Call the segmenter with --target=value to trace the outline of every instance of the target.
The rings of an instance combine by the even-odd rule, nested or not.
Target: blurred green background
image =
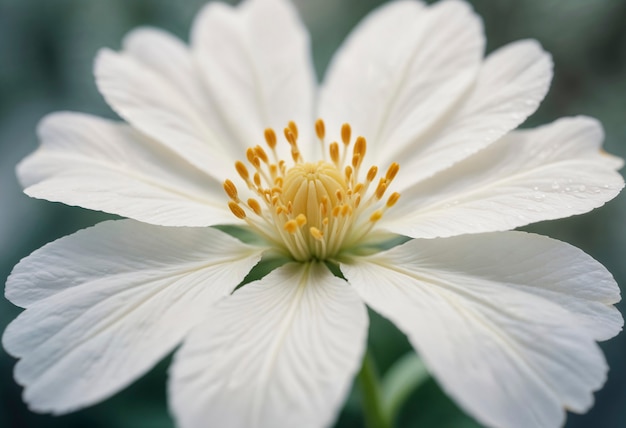
[[[161,27],[185,39],[194,15],[205,2],[196,0],[0,0],[0,278],[5,278],[20,259],[45,243],[105,219],[107,215],[28,198],[22,194],[14,175],[14,165],[36,147],[35,127],[42,115],[57,110],[73,110],[114,117],[96,90],[92,75],[92,60],[99,47],[118,48],[125,33],[134,27],[144,25]],[[600,119],[606,128],[606,150],[626,158],[626,0],[472,0],[474,7],[484,19],[489,51],[517,39],[536,38],[555,58],[555,78],[550,92],[539,110],[524,126],[546,123],[565,115],[586,114]],[[167,360],[130,387],[104,403],[67,416],[55,417],[30,413],[20,399],[21,390],[12,379],[13,359],[0,350],[0,428],[94,427],[123,428],[164,428],[173,426],[166,409],[165,388]],[[573,243],[606,265],[622,286],[626,287],[626,227],[625,223],[626,195],[622,195],[609,204],[589,214],[564,220],[544,223],[525,228]],[[333,53],[351,28],[382,0],[295,0],[304,20],[312,33],[315,63],[320,78]],[[602,345],[611,368],[607,384],[596,396],[596,406],[586,415],[569,415],[567,427],[626,428],[626,333]],[[476,423],[462,414],[431,380],[413,394],[400,415],[398,427],[478,427]],[[370,335],[371,347],[382,372],[409,348],[406,339],[384,320],[374,316]],[[352,393],[336,427],[362,427],[357,393]],[[0,303],[0,329],[4,327],[21,311],[3,299]]]

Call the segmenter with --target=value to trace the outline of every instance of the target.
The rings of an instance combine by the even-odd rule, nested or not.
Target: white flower
[[[6,297],[26,310],[4,331],[4,347],[19,360],[14,373],[32,410],[60,414],[99,402],[128,385],[182,343],[172,367],[168,390],[172,412],[180,427],[318,427],[332,424],[363,356],[368,322],[365,303],[395,323],[406,335],[440,385],[466,411],[485,425],[503,427],[553,427],[564,423],[565,411],[586,412],[606,378],[607,366],[596,341],[612,338],[622,328],[622,317],[612,305],[621,298],[614,279],[600,264],[574,247],[549,238],[509,230],[530,223],[588,212],[616,196],[623,185],[620,160],[601,151],[603,132],[597,121],[584,117],[566,118],[536,129],[512,131],[534,111],[546,93],[552,75],[550,58],[535,41],[515,42],[485,57],[481,21],[464,2],[449,0],[429,7],[414,1],[394,1],[374,12],[357,27],[334,59],[317,94],[307,35],[292,6],[284,0],[248,0],[236,8],[212,3],[205,7],[193,25],[190,47],[158,29],[138,29],[127,36],[121,52],[101,51],[95,63],[97,85],[107,101],[128,125],[77,113],[53,113],[38,128],[42,146],[19,165],[18,173],[28,195],[124,216],[131,219],[105,222],[42,247],[17,265],[7,282]],[[233,291],[261,257],[286,261],[263,278]],[[211,226],[235,224],[257,235],[246,244]],[[410,241],[381,252],[380,243],[399,234]],[[345,279],[332,274],[327,265],[337,265]]]

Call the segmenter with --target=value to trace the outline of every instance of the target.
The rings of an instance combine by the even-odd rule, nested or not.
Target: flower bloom
[[[601,151],[602,127],[590,117],[566,118],[536,129],[514,130],[534,111],[548,90],[552,72],[551,59],[534,40],[512,43],[485,57],[481,20],[462,1],[443,1],[429,7],[411,0],[392,2],[372,13],[355,29],[334,58],[318,92],[309,54],[309,36],[287,0],[248,0],[235,8],[214,2],[203,9],[193,25],[190,47],[160,30],[142,28],[127,35],[120,53],[102,49],[94,63],[98,89],[126,124],[70,112],[51,114],[39,124],[41,147],[17,167],[27,195],[129,217],[125,220],[107,221],[44,246],[17,264],[6,285],[6,298],[26,309],[4,332],[3,346],[18,359],[14,377],[24,388],[24,399],[34,411],[62,414],[99,402],[128,385],[177,347],[168,389],[172,414],[180,427],[322,427],[333,422],[363,357],[368,325],[366,304],[395,323],[408,338],[442,388],[468,413],[485,425],[503,427],[554,427],[564,423],[565,409],[584,413],[606,379],[607,365],[596,342],[616,336],[624,321],[613,305],[621,298],[613,277],[600,264],[576,248],[550,238],[509,230],[534,222],[585,213],[615,197],[623,186],[620,160]],[[237,288],[262,257],[277,266],[268,275]],[[244,242],[226,233],[223,224],[249,232]]]

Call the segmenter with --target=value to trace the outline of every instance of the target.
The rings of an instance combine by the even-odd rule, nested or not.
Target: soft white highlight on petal
[[[364,350],[368,322],[365,307],[354,291],[345,281],[333,276],[322,263],[290,264],[277,269],[261,280],[248,284],[220,303],[204,322],[192,332],[176,356],[171,375],[170,392],[172,410],[181,428],[204,428],[209,420],[213,426],[234,428],[287,427],[316,428],[329,425],[334,419],[348,391],[352,377],[358,369]]]
[[[64,112],[51,114],[42,120],[38,129],[41,144],[40,148],[21,162],[16,170],[26,192],[30,196],[120,215],[155,224],[173,226],[204,226],[223,223],[232,223],[234,218],[225,205],[222,184],[196,169],[186,161],[153,140],[145,137],[126,125],[84,114]]]
[[[168,74],[131,54],[118,53],[103,48],[96,57],[94,71],[98,88],[110,106],[133,127],[165,145],[201,170],[219,179],[227,177],[231,172],[234,159],[227,154],[228,141],[220,141],[217,134],[209,126],[209,119],[204,118],[204,111],[194,103],[194,98],[189,97],[179,83]],[[194,76],[190,76],[187,84],[192,85]],[[181,62],[181,74],[186,65]],[[204,89],[199,86],[196,90],[201,93]],[[171,60],[176,62],[177,56],[173,55]]]
[[[8,352],[20,359],[15,368],[15,378],[24,388],[24,399],[32,410],[58,414],[72,411],[98,402],[118,391],[143,374],[173,349],[191,329],[205,317],[212,304],[230,293],[259,260],[262,249],[251,247],[217,230],[209,228],[165,228],[124,220],[103,223],[46,245],[19,263],[14,269],[7,283],[6,297],[14,303],[28,308],[8,326],[3,337],[3,345]]]
[[[481,232],[508,230],[534,222],[565,217],[587,212],[614,198],[624,186],[623,178],[613,168],[621,166],[621,160],[600,151],[604,135],[601,125],[594,119],[586,117],[564,118],[540,128],[512,132],[491,146],[431,178],[417,184],[402,193],[401,201],[381,220],[381,226],[391,231],[413,237],[429,238]]]
[[[246,145],[242,146],[242,142],[236,141],[221,119],[215,106],[210,93],[205,88],[201,70],[190,51],[189,47],[177,38],[166,32],[155,28],[143,27],[132,31],[123,39],[123,53],[128,55],[139,61],[142,65],[155,72],[183,97],[200,117],[216,138],[217,147],[211,147],[211,150],[217,149],[218,153],[224,153],[234,159],[238,159]],[[205,144],[213,141],[206,140]]]
[[[271,127],[281,132],[291,119],[296,122],[305,141],[309,142],[312,136],[315,77],[310,57],[309,37],[292,4],[286,0],[246,0],[236,8],[220,3],[209,3],[198,15],[192,29],[191,40],[192,49],[196,59],[202,68],[206,85],[215,101],[222,119],[244,148],[262,142],[264,128]],[[288,145],[279,145],[279,150],[289,154]]]
[[[484,39],[480,18],[474,14],[468,4],[458,1],[443,1],[429,8],[416,1],[404,0],[389,3],[370,14],[353,32],[336,55],[329,68],[321,94],[319,116],[325,120],[332,138],[337,138],[342,123],[349,122],[356,133],[367,137],[374,158],[387,160],[386,151],[394,154],[412,144],[415,139],[435,123],[456,104],[474,80],[482,62]]]
[[[583,413],[593,404],[593,392],[601,387],[606,377],[606,363],[594,339],[606,339],[618,333],[624,321],[611,305],[619,300],[619,290],[613,278],[601,265],[574,247],[545,237],[518,232],[506,232],[431,240],[413,240],[389,251],[341,265],[343,273],[367,304],[391,320],[404,332],[446,392],[479,421],[489,426],[526,427],[554,427],[564,423],[564,408]]]
[[[452,165],[496,141],[508,132],[514,129],[535,111],[547,92],[552,76],[552,59],[535,40],[526,40],[513,43],[497,50],[487,57],[473,87],[455,109],[425,133],[419,136],[398,150],[391,148],[382,152],[377,163],[400,161],[402,170],[394,184],[399,191]]]

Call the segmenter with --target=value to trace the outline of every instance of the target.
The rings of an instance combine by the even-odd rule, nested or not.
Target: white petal
[[[420,136],[400,150],[390,150],[382,153],[381,157],[376,160],[379,165],[394,161],[400,163],[401,171],[394,183],[397,189],[401,190],[452,165],[496,141],[508,132],[520,125],[528,116],[534,112],[548,90],[552,75],[552,59],[535,41],[527,40],[510,44],[494,52],[486,58],[473,88],[455,110],[451,112],[428,132]]]
[[[233,222],[234,218],[227,208],[227,199],[219,182],[196,169],[186,161],[154,141],[143,136],[127,126],[92,116],[76,113],[55,113],[44,118],[37,129],[42,146],[18,165],[18,174],[26,192],[30,196],[120,215],[155,224],[174,226],[202,226]]]
[[[620,164],[620,160],[601,151],[601,146],[604,136],[601,125],[594,119],[583,117],[563,119],[536,129],[512,132],[493,145],[433,177],[422,182],[403,192],[399,203],[383,219],[388,222],[380,225],[395,232],[414,237],[435,237],[511,229],[534,222],[565,217],[587,212],[602,205],[616,196],[624,185],[623,178],[613,169]]]
[[[417,1],[394,1],[373,12],[356,28],[336,55],[329,69],[320,98],[320,115],[327,123],[331,136],[338,132],[343,122],[351,123],[355,132],[367,138],[373,159],[387,158],[386,153],[394,154],[407,146],[451,109],[473,82],[481,64],[484,46],[481,20],[466,3],[455,1],[444,1],[428,8]]]
[[[193,331],[177,354],[172,369],[169,393],[173,412],[181,428],[204,428],[209,420],[212,426],[233,428],[288,427],[312,428],[326,426],[332,423],[348,391],[352,377],[358,368],[364,350],[367,328],[367,317],[364,305],[345,281],[333,276],[323,264],[314,263],[310,265],[292,264],[281,267],[259,281],[244,286],[219,304],[206,321]]]
[[[219,116],[209,92],[205,90],[202,74],[187,45],[177,38],[164,31],[153,28],[140,28],[130,32],[123,40],[123,53],[131,56],[149,69],[159,74],[170,85],[182,95],[199,115],[216,137],[217,148],[219,152],[223,151],[235,160],[242,156],[242,150],[248,147],[250,143],[242,147],[240,144],[233,144],[234,138]]]
[[[150,63],[141,60],[129,53],[118,53],[103,48],[96,57],[94,71],[98,88],[108,103],[119,115],[144,134],[160,142],[181,156],[199,169],[220,179],[232,175],[234,158],[228,155],[227,148],[230,141],[220,141],[215,131],[209,127],[209,122],[204,113],[186,93],[179,80],[173,80],[171,74],[165,74],[162,69],[156,68]],[[171,60],[174,67],[178,66],[182,75],[188,65],[178,59],[183,55],[172,55]],[[190,86],[197,78],[192,75],[187,79]],[[201,93],[205,90],[198,82],[196,92]]]
[[[118,391],[143,374],[173,349],[193,327],[203,319],[212,304],[230,293],[258,261],[262,250],[248,246],[222,232],[209,228],[165,228],[126,220],[103,223],[46,245],[18,264],[7,282],[6,297],[17,304],[28,308],[6,328],[2,342],[8,352],[20,359],[15,368],[15,377],[18,383],[25,386],[24,399],[34,411],[64,413],[101,401]]]
[[[264,128],[271,127],[280,132],[293,119],[299,127],[305,149],[311,145],[310,137],[312,133],[315,78],[309,51],[309,37],[292,4],[285,0],[246,0],[237,9],[221,3],[210,3],[200,12],[193,26],[191,37],[192,50],[203,69],[205,81],[219,109],[220,115],[236,137],[247,147],[263,141]],[[277,147],[288,155],[290,146],[285,142]]]
[[[394,322],[404,332],[444,389],[469,413],[487,426],[526,427],[556,427],[564,422],[564,408],[577,412],[587,411],[593,401],[592,392],[600,388],[605,381],[607,368],[603,356],[593,339],[612,337],[621,329],[622,317],[611,305],[619,300],[619,289],[610,274],[599,264],[576,248],[548,238],[519,232],[505,232],[431,240],[413,240],[392,250],[340,266],[343,273],[367,304]]]

